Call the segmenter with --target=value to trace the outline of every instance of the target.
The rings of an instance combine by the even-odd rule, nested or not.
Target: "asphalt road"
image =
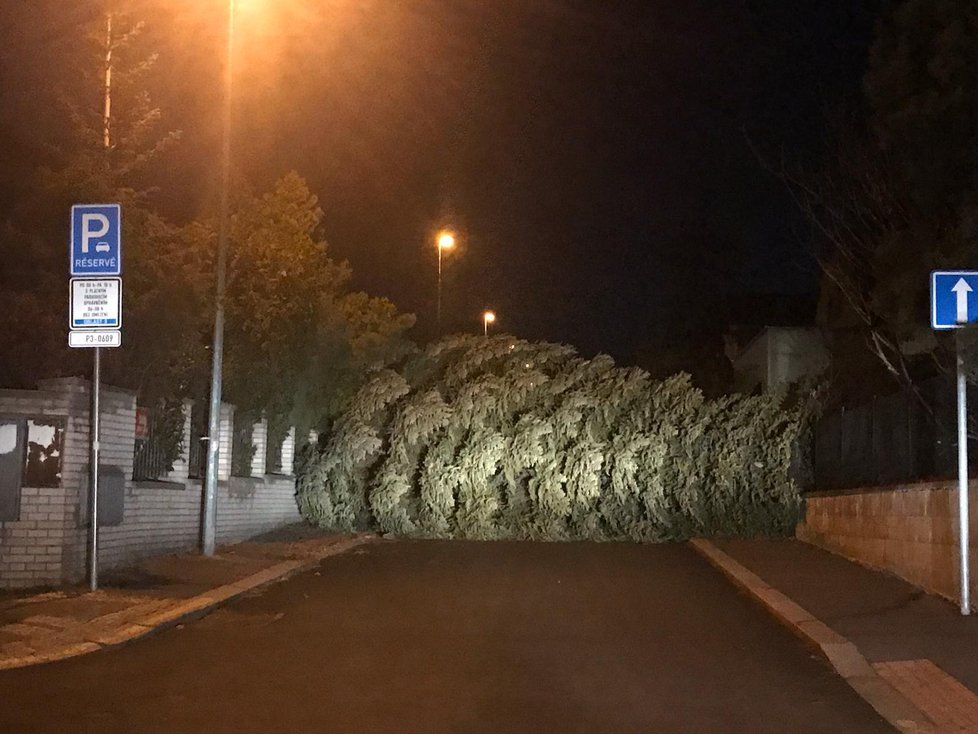
[[[0,732],[127,732],[395,732],[402,734],[499,732],[568,733],[572,732],[837,733],[892,731],[845,683],[684,545],[381,542],[325,561],[320,568],[236,602],[200,620],[128,646],[44,666],[0,672]]]

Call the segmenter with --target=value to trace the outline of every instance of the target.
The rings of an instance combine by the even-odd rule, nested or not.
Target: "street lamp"
[[[488,336],[489,326],[496,321],[496,316],[494,312],[490,310],[486,310],[483,315],[484,333],[485,336]]]
[[[453,234],[443,230],[438,236],[437,241],[438,263],[437,302],[437,322],[438,336],[441,336],[442,330],[442,259],[444,251],[454,248],[455,244],[455,238]]]
[[[222,393],[222,372],[224,337],[226,276],[230,227],[229,195],[230,183],[232,106],[233,59],[236,0],[228,0],[227,31],[221,162],[220,215],[218,247],[215,318],[212,351],[212,370],[209,414],[207,456],[203,502],[201,542],[203,555],[212,556],[215,551],[216,523],[216,504],[219,458],[220,417]]]

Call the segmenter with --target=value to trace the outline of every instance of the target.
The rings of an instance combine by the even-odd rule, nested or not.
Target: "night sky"
[[[435,291],[434,233],[444,225],[459,232],[460,249],[446,259],[445,322],[451,329],[475,331],[485,306],[497,310],[500,328],[526,338],[570,342],[588,354],[602,350],[628,362],[652,350],[676,348],[735,321],[761,323],[778,317],[742,304],[764,294],[811,295],[818,278],[804,241],[806,230],[780,185],[760,168],[746,141],[747,134],[766,151],[785,149],[801,159],[814,158],[824,140],[824,112],[858,92],[872,30],[872,13],[846,0],[245,0],[240,14],[235,113],[235,167],[257,190],[292,168],[306,177],[326,213],[325,234],[335,256],[350,260],[357,285],[419,315],[416,339],[426,340],[433,331]],[[219,118],[221,1],[143,0],[147,45],[160,51],[160,62],[148,81],[168,127],[183,129],[184,140],[156,174],[162,189],[154,204],[170,217],[184,221],[213,206]],[[61,130],[55,98],[57,87],[76,82],[79,26],[98,6],[84,2],[1,0],[5,43],[0,51],[0,141],[3,145],[0,196],[9,205]]]

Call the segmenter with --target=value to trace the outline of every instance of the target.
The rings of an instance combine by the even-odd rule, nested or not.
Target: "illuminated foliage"
[[[487,338],[457,336],[442,340],[406,361],[400,372],[380,371],[350,401],[319,456],[309,462],[299,481],[298,501],[305,518],[327,528],[370,530],[413,536],[487,539],[606,540],[656,541],[716,533],[791,532],[798,517],[801,500],[789,475],[792,447],[804,421],[805,409],[788,405],[784,396],[728,397],[708,402],[684,374],[656,383],[643,370],[616,367],[606,355],[583,360],[568,346],[528,342],[505,336]]]

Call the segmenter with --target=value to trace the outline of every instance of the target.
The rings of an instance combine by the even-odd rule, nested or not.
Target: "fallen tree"
[[[438,538],[662,541],[712,534],[781,534],[793,531],[802,503],[790,475],[792,449],[805,421],[806,407],[781,395],[731,396],[708,401],[684,374],[656,383],[642,369],[617,367],[609,356],[581,359],[570,346],[522,341],[505,335],[492,338],[461,336],[448,338],[411,357],[397,370],[379,370],[351,400],[325,440],[324,448],[306,465],[299,479],[297,497],[302,514],[311,522],[335,530],[372,530],[400,535]]]

